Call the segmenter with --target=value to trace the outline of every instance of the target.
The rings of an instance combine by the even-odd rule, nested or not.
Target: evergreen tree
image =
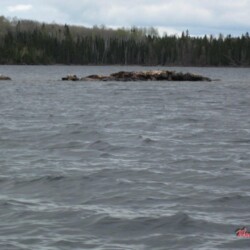
[[[130,29],[121,28],[116,30],[110,29],[103,26],[90,28],[64,25],[39,23],[34,21],[13,19],[9,20],[4,17],[0,16],[0,63],[3,64],[101,64],[144,65],[175,65],[198,66],[250,66],[250,39],[248,31],[240,37],[224,36],[220,33],[218,37],[209,36],[199,37],[191,37],[188,30],[182,33],[180,37],[174,35],[170,36],[166,34],[161,37],[154,27],[144,28],[133,27]]]

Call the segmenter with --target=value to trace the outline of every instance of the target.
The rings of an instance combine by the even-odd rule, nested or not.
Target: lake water
[[[133,67],[107,66],[103,67],[87,66],[0,66],[0,74],[9,75],[13,81],[0,81],[0,250],[60,250],[79,249],[118,250],[213,249],[249,249],[250,239],[237,238],[234,230],[245,225],[250,231],[250,69],[222,68],[170,68],[170,70],[198,73],[221,81],[202,82],[61,82],[61,78],[69,73],[84,76],[91,74],[108,74],[119,70],[164,69],[160,67]]]

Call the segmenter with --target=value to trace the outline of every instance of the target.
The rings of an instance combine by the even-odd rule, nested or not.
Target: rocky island
[[[68,76],[62,78],[62,80],[67,81],[211,81],[211,79],[210,78],[195,74],[178,72],[165,70],[156,70],[152,71],[142,71],[138,72],[132,71],[122,71],[108,75],[109,76],[99,75],[91,75],[84,77],[79,78],[78,76],[74,75],[66,75]]]

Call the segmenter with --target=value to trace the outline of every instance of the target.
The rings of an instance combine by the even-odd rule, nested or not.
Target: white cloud
[[[155,0],[80,0],[25,0],[25,4],[19,4],[21,0],[1,0],[1,14],[8,16],[14,15],[20,18],[31,19],[48,22],[54,21],[59,23],[78,24],[91,26],[96,25],[105,25],[109,27],[129,27],[134,26],[145,27],[149,27],[153,26],[162,30],[167,30],[168,33],[179,33],[188,29],[192,35],[201,34],[211,34],[225,33],[240,34],[249,31],[250,15],[249,16],[250,0]]]
[[[164,26],[168,31],[173,30],[179,33],[184,30],[189,29],[191,34],[202,34],[209,33],[218,34],[219,32],[226,33],[243,33],[249,30],[250,16],[248,12],[250,8],[250,0],[190,0],[125,0],[111,0],[107,1],[101,0],[85,0],[77,3],[65,3],[61,7],[67,6],[68,14],[75,13],[69,17],[72,22],[88,24],[90,26],[95,24],[99,25],[103,24],[109,26],[133,26],[148,27],[153,26],[163,29]]]
[[[32,5],[28,4],[27,5],[23,4],[20,4],[16,5],[8,6],[7,8],[9,12],[20,12],[27,11],[32,9]]]

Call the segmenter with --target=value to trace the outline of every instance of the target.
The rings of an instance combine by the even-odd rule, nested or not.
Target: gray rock
[[[67,76],[62,78],[63,81],[76,81],[81,80],[75,75],[67,75]]]
[[[0,80],[11,80],[11,78],[7,76],[3,75],[0,74]]]

